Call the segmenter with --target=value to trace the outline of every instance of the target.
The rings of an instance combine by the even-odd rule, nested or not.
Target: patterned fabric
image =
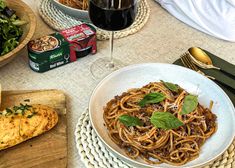
[[[191,26],[203,32],[221,39],[228,41],[235,42],[235,0],[212,0],[208,1],[202,0],[189,0],[185,1],[173,0],[156,0],[161,6],[178,19]]]

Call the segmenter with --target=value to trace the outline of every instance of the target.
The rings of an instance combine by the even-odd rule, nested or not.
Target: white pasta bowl
[[[227,149],[234,139],[235,133],[235,109],[230,99],[221,88],[212,81],[201,75],[200,74],[186,68],[170,64],[152,63],[148,63],[146,64],[140,64],[128,66],[112,73],[103,79],[94,90],[89,103],[89,115],[92,126],[100,139],[112,153],[130,165],[138,167],[148,167],[155,168],[153,167],[168,168],[177,167],[177,166],[172,166],[168,164],[152,165],[147,163],[140,159],[134,160],[129,158],[122,149],[113,142],[108,135],[108,131],[104,125],[103,113],[103,109],[107,102],[109,102],[114,96],[119,95],[131,88],[139,88],[151,82],[154,82],[162,80],[178,84],[180,86],[190,93],[198,95],[199,103],[208,108],[211,100],[215,102],[212,110],[217,116],[218,130],[206,142],[202,147],[198,158],[183,165],[178,167],[184,168],[189,168],[200,167],[206,165],[217,158]]]
[[[54,5],[58,7],[60,10],[69,15],[81,20],[89,21],[89,15],[87,10],[83,10],[70,7],[63,4],[58,1],[60,0],[54,0],[52,1]]]

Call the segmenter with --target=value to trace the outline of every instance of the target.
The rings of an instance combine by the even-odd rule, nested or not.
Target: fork
[[[189,54],[187,52],[183,54],[180,56],[182,62],[184,66],[189,68],[201,74],[202,75],[203,75],[210,79],[215,80],[215,78],[211,76],[206,75],[204,72],[200,71],[196,65],[195,66],[191,59]]]

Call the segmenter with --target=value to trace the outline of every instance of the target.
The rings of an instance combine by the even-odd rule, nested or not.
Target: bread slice
[[[2,93],[1,83],[0,85],[0,108],[1,106],[1,91]]]
[[[58,115],[56,111],[54,109],[47,106],[38,104],[32,105],[27,105],[20,104],[19,106],[15,106],[11,108],[8,109],[8,108],[1,112],[0,113],[0,150],[2,150],[16,145],[22,142],[37,136],[51,129],[57,124],[58,120]]]

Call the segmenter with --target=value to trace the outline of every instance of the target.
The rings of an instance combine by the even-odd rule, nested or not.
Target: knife
[[[213,70],[202,70],[205,74],[211,76],[215,78],[215,81],[226,86],[226,85],[228,86],[235,91],[235,80],[227,75],[226,75],[223,73],[219,71]]]
[[[220,68],[220,71],[227,75],[229,77],[234,79],[235,81],[235,65],[232,64],[222,59],[207,51],[201,48],[211,59],[212,60],[214,65]],[[215,71],[219,71],[217,70],[212,70]],[[209,70],[205,70],[205,72],[207,71]]]
[[[207,70],[209,71],[213,71],[208,73],[210,74],[205,73],[205,71],[201,68],[199,68],[201,72],[202,71],[207,75],[217,78],[214,81],[221,86],[223,86],[224,89],[225,87],[227,92],[228,91],[232,92],[230,93],[235,95],[235,80],[234,80],[226,75],[219,71],[211,70]],[[181,61],[180,59],[179,59],[175,61],[174,64],[182,66],[184,66]]]

